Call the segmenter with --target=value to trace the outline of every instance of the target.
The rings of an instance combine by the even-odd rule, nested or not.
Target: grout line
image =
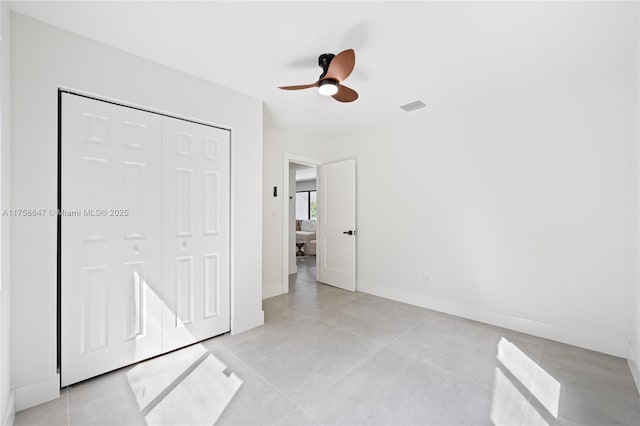
[[[254,369],[246,362],[230,350],[225,348],[229,352],[239,360],[243,364],[293,404],[296,408],[286,413],[273,424],[276,424],[297,409],[301,410],[307,416],[320,425],[321,423],[301,406],[312,398],[317,396],[342,379],[357,368],[370,359],[418,326],[422,323],[422,319],[418,319],[415,325],[412,326],[386,344],[383,343],[380,347],[372,352],[354,365],[342,375],[333,381],[316,393],[308,397],[300,404],[291,399],[276,386]],[[317,319],[318,322],[340,331],[345,332],[354,336],[367,339],[376,342],[376,340],[366,336],[362,336],[347,330],[342,329],[333,324],[328,323],[320,319]],[[253,361],[257,361],[265,357],[263,357]]]
[[[540,353],[540,359],[535,363],[539,366],[534,376],[532,387],[534,388],[537,381],[539,372],[542,368],[541,364],[546,346],[547,342],[547,339],[542,339],[543,343],[542,344],[542,349]],[[523,419],[522,426],[527,426],[523,423],[527,420],[527,415],[531,409],[532,410],[537,411],[531,403],[531,399],[534,398],[538,400],[533,394],[533,391],[529,390],[529,397],[527,401],[527,408]]]
[[[407,357],[413,360],[428,366],[437,370],[443,373],[456,377],[456,378],[487,390],[493,394],[496,393],[501,396],[509,399],[514,400],[514,398],[508,394],[500,392],[498,392],[491,388],[481,383],[476,382],[476,381],[461,375],[456,372],[449,370],[447,370],[440,366],[419,358],[415,355],[406,354],[399,351],[391,348],[391,350],[396,353]],[[532,393],[523,383],[523,385],[527,390],[529,394],[529,399],[527,400],[528,404]],[[536,370],[534,377],[534,383],[538,373]],[[547,340],[543,339],[543,351],[544,349],[544,345]],[[516,388],[516,389],[521,395],[522,393],[520,390]]]
[[[422,320],[418,320],[417,324],[414,325],[401,334],[396,337],[386,344],[382,344],[379,348],[374,350],[367,356],[355,364],[343,374],[316,393],[312,395],[303,401],[303,404],[307,402],[311,399],[319,395],[338,382],[365,363],[397,341],[399,339],[420,325],[421,321]],[[360,336],[354,333],[350,332],[349,333],[358,337],[366,337],[364,336]],[[333,327],[341,331],[345,331],[335,326]],[[367,339],[376,340],[367,337]],[[309,415],[306,411],[304,412]]]
[[[67,387],[65,393],[66,398],[67,414],[67,426],[71,426],[70,413],[70,404],[69,397],[70,389],[71,388]]]
[[[208,351],[206,351],[184,371],[169,384],[154,398],[143,407],[140,411],[144,418],[159,404],[179,385],[208,358],[212,354]]]
[[[329,388],[342,380],[347,376],[378,354],[384,350],[388,349],[400,355],[406,356],[418,362],[429,366],[463,381],[486,390],[492,393],[497,393],[485,385],[480,384],[447,370],[419,359],[417,357],[404,354],[392,348],[393,344],[419,326],[423,323],[424,318],[418,318],[415,324],[402,333],[386,343],[380,341],[374,338],[362,335],[351,330],[344,329],[338,324],[333,324],[319,318],[311,317],[310,319],[321,323],[334,329],[362,338],[381,343],[381,346],[373,351],[358,362],[357,362],[343,374],[317,392],[307,398],[299,404],[292,400],[274,385],[243,361],[246,366],[292,403],[305,414],[315,421],[320,424],[317,420],[305,410],[302,406],[311,400],[324,392]],[[277,420],[280,421],[295,411],[295,408]],[[513,399],[510,395],[499,393],[501,396]],[[527,389],[529,394],[527,401],[529,403],[532,393]],[[354,300],[344,301],[344,305],[354,302]],[[360,293],[356,293],[356,300],[362,297]],[[295,307],[291,306],[286,308],[296,311]],[[402,311],[408,314],[411,312]],[[525,418],[523,415],[523,423]]]
[[[341,328],[339,325],[329,323],[319,318],[309,318],[337,330],[350,334],[357,337],[381,343],[380,347],[372,351],[371,353],[355,364],[343,374],[316,393],[305,399],[300,405],[289,398],[274,385],[243,361],[242,362],[275,389],[289,400],[299,409],[313,420],[320,425],[321,423],[301,406],[313,398],[319,395],[327,389],[337,383],[352,372],[379,353],[390,346],[398,340],[417,327],[423,322],[423,318],[418,318],[413,326],[409,327],[406,331],[397,336],[387,343],[381,342],[370,337],[361,335],[352,331]],[[278,421],[280,421],[296,410],[293,410],[281,417]],[[341,304],[341,305],[353,302],[353,300],[349,300]],[[356,292],[356,300],[360,297]],[[294,306],[289,308],[295,310]]]
[[[227,352],[237,359],[237,360],[266,383],[290,402],[298,409],[302,409],[298,404],[281,391],[273,384],[254,369],[250,365],[237,355],[231,351],[225,348],[222,349]],[[275,424],[294,411],[296,410],[294,408],[292,411],[288,412],[274,423]],[[208,349],[212,354],[218,356],[212,351],[214,350]]]

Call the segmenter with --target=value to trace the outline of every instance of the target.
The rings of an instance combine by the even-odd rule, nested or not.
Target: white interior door
[[[354,159],[327,164],[318,167],[317,181],[318,211],[317,246],[317,265],[318,281],[350,291],[355,291],[356,231],[356,164]]]
[[[62,311],[62,387],[158,354],[161,349],[161,214],[160,180],[161,176],[161,118],[157,115],[69,94],[62,94],[62,208],[64,212],[62,219],[61,297]]]
[[[163,118],[163,285],[163,352],[230,331],[230,261],[229,257],[230,231],[229,221],[230,201],[230,132],[215,128],[170,118]]]

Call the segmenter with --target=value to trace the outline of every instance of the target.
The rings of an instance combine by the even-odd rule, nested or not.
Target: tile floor
[[[290,294],[264,300],[265,325],[237,336],[226,335],[203,342],[203,346],[243,380],[243,384],[217,421],[221,425],[532,425],[640,425],[640,399],[625,360],[519,333],[359,293],[353,294],[315,282],[315,257],[299,258],[299,273],[292,278]],[[127,380],[128,367],[65,389],[58,399],[18,413],[15,425],[137,425],[146,423]]]

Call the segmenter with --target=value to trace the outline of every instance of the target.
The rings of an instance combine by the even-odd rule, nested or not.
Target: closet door
[[[62,387],[161,353],[161,351],[161,162],[161,116],[70,94],[62,94],[61,188],[63,212],[61,234],[62,381]]]
[[[219,129],[170,118],[163,118],[162,124],[163,144],[163,302],[163,352],[230,331],[230,228],[229,224],[230,198],[230,132]]]

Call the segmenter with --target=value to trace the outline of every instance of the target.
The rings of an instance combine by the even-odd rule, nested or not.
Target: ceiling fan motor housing
[[[335,55],[330,53],[326,53],[319,56],[318,61],[319,66],[323,69],[323,73],[320,75],[319,79],[321,79],[325,77],[328,71],[329,66],[332,60],[335,56]]]
[[[336,80],[329,78],[327,78],[319,81],[319,86],[323,86],[328,84],[336,86],[340,83]]]

